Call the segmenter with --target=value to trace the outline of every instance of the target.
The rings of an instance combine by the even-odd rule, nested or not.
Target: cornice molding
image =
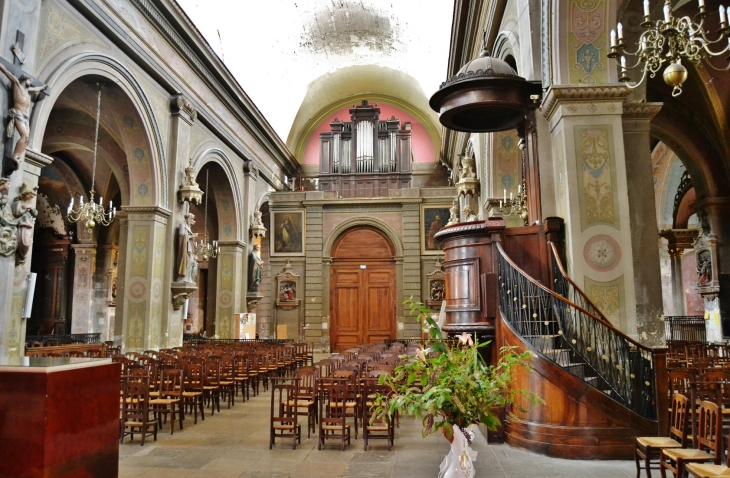
[[[162,207],[156,206],[126,206],[122,205],[120,213],[128,217],[132,215],[141,214],[155,214],[162,217],[167,218],[171,216],[172,212],[168,209]]]
[[[176,2],[164,0],[129,0],[138,10],[209,85],[221,95],[221,100],[231,108],[237,118],[261,143],[274,158],[278,158],[279,165],[292,175],[300,166],[284,143],[226,67],[212,50],[199,31]],[[200,56],[183,37],[178,30],[169,20],[168,16],[178,21],[180,26],[187,29],[193,44],[198,46],[208,61],[227,84],[222,83],[202,60]],[[160,7],[168,11],[171,15],[166,15],[161,11]],[[266,132],[266,138],[262,138],[258,132]],[[239,110],[239,105],[244,107]]]
[[[218,245],[223,248],[223,247],[227,248],[230,247],[238,249],[245,249],[247,243],[242,241],[218,241]]]
[[[31,165],[42,169],[44,167],[50,165],[53,161],[53,157],[32,149],[30,148],[26,148],[25,155],[25,161]]]
[[[627,86],[620,85],[586,86],[566,85],[564,86],[552,86],[544,96],[544,99],[539,109],[540,113],[548,120],[552,117],[560,103],[577,102],[583,103],[588,102],[605,102],[622,100],[629,96],[631,91]]]
[[[173,95],[170,99],[170,110],[173,115],[180,115],[185,116],[190,123],[194,123],[198,116],[197,110],[192,103],[185,98],[183,94]]]

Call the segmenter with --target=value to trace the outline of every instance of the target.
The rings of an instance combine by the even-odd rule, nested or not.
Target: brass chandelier
[[[522,162],[522,178],[521,185],[518,185],[518,192],[515,197],[511,191],[508,200],[506,189],[504,191],[504,199],[499,201],[499,213],[503,216],[519,216],[522,220],[525,226],[529,225],[528,221],[529,215],[526,190],[526,164],[524,154],[524,150],[525,146],[524,139],[520,139],[518,144],[520,151]]]
[[[705,59],[730,53],[730,42],[718,51],[713,51],[711,47],[726,40],[730,31],[727,20],[730,15],[730,8],[719,7],[720,24],[716,39],[710,39],[704,27],[704,21],[707,16],[704,0],[698,0],[699,10],[694,21],[687,16],[679,17],[674,16],[670,1],[665,1],[663,9],[663,18],[655,21],[651,21],[649,1],[644,0],[644,21],[641,25],[644,29],[637,43],[635,51],[626,51],[621,22],[617,24],[617,28],[610,33],[610,52],[608,56],[619,63],[621,74],[619,81],[623,82],[630,88],[636,88],[649,76],[653,78],[665,62],[671,63],[664,69],[663,78],[667,84],[673,87],[672,96],[676,97],[682,93],[682,85],[687,78],[687,69],[680,63],[684,59],[698,65]],[[638,82],[631,84],[628,72],[636,69],[642,70],[642,77]],[[730,67],[718,68],[707,62],[714,69],[726,72]],[[632,58],[633,64],[627,64],[627,57]]]
[[[97,99],[96,119],[92,171],[92,178],[91,189],[89,193],[89,201],[84,203],[83,196],[79,196],[79,203],[78,207],[74,208],[74,198],[72,197],[67,210],[67,217],[70,222],[75,222],[80,221],[85,224],[86,228],[90,231],[94,228],[97,223],[107,226],[114,220],[116,213],[116,208],[112,206],[112,201],[109,202],[109,209],[105,210],[103,206],[103,198],[99,197],[98,204],[94,202],[95,198],[94,190],[100,120],[101,83],[97,83],[98,90]]]
[[[209,169],[206,173],[205,202],[204,211],[204,232],[203,239],[199,241],[195,244],[193,254],[202,261],[207,261],[216,258],[220,252],[220,249],[218,245],[218,241],[214,240],[212,243],[208,242],[207,227],[207,213],[208,197],[209,175]]]

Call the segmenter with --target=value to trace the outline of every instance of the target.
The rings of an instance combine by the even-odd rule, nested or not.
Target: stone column
[[[541,113],[548,119],[552,142],[553,170],[556,186],[556,214],[565,219],[566,253],[570,277],[579,285],[616,327],[629,334],[636,335],[638,322],[644,320],[645,309],[643,305],[637,309],[633,252],[631,214],[627,177],[630,166],[626,162],[622,122],[623,103],[630,90],[622,86],[552,86],[541,106]],[[645,335],[640,339],[652,343],[659,342],[664,335]],[[657,250],[656,235],[650,249]]]
[[[670,229],[672,230],[660,231],[659,236],[667,239],[667,246],[670,257],[671,264],[672,284],[672,308],[671,315],[675,315],[679,316],[686,315],[686,300],[684,288],[682,265],[682,259],[685,249],[691,248],[694,241],[697,237],[699,230],[695,229]]]
[[[245,243],[237,241],[218,242],[220,249],[220,253],[216,260],[217,264],[216,311],[216,335],[222,339],[234,338],[234,328],[236,324],[234,314],[246,312],[243,308],[241,302],[241,290],[240,283],[243,277],[248,275],[243,271],[244,258],[246,247]]]
[[[115,329],[122,330],[122,344],[125,351],[140,351],[159,348],[166,342],[162,319],[163,303],[163,280],[165,276],[164,260],[165,251],[174,247],[173,240],[166,233],[171,214],[169,210],[158,207],[141,207],[123,206],[120,214],[125,221],[120,228],[120,253],[119,281],[124,287],[118,287],[117,301],[122,305],[118,312],[117,321],[121,324]]]
[[[113,340],[113,335],[115,318],[116,300],[114,296],[115,285],[117,278],[117,268],[118,246],[114,245],[99,245],[97,248],[97,270],[100,276],[104,277],[104,286],[106,293],[104,298],[98,298],[97,302],[97,317],[102,318],[104,323],[99,324],[99,330],[102,335],[102,341]]]
[[[662,337],[664,333],[664,325],[661,320],[663,311],[659,249],[657,245],[657,226],[651,157],[650,122],[662,107],[661,103],[624,103],[622,121],[624,141],[626,168],[631,173],[626,176],[628,196],[634,276],[634,286],[636,297],[637,332],[639,336]],[[681,254],[678,267],[680,280],[678,291],[681,291]],[[684,311],[683,292],[679,297]]]
[[[96,257],[97,253],[95,244],[74,244],[71,246],[74,251],[73,280],[72,308],[70,329],[71,333],[78,334],[83,334],[94,333],[95,329],[95,322],[93,302],[94,294],[94,283],[93,278],[96,267]],[[82,224],[78,227],[84,227]]]
[[[163,292],[161,325],[164,332],[164,339],[161,343],[160,347],[174,347],[182,345],[182,337],[185,318],[183,314],[185,307],[178,307],[176,311],[172,304],[173,297],[170,285],[175,280],[174,271],[177,227],[183,219],[184,206],[179,199],[178,190],[181,185],[178,180],[190,163],[190,139],[192,126],[197,118],[197,110],[183,95],[179,94],[170,97],[170,146],[168,171],[171,171],[170,178],[176,178],[170,180],[168,184],[168,196],[170,200],[171,215],[166,228],[168,243],[164,251]]]

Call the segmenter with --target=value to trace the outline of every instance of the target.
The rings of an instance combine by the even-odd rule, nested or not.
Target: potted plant
[[[381,376],[380,383],[388,387],[389,392],[376,397],[373,405],[374,419],[394,416],[396,412],[422,419],[424,437],[440,430],[451,444],[451,450],[441,465],[440,478],[474,476],[473,461],[477,455],[470,447],[474,434],[473,430],[479,423],[495,431],[501,423],[495,411],[513,404],[518,396],[526,397],[531,406],[544,402],[531,392],[510,389],[511,371],[518,366],[530,371],[530,352],[516,353],[513,347],[502,347],[496,364],[488,365],[480,354],[480,349],[487,346],[489,342],[479,343],[477,338],[465,333],[449,340],[431,317],[430,310],[420,303],[408,300],[404,303],[410,306],[412,315],[417,313],[428,329],[428,337],[423,346],[417,350],[415,356],[404,357],[404,361],[396,367],[393,374]],[[517,401],[517,406],[523,409],[521,403]]]

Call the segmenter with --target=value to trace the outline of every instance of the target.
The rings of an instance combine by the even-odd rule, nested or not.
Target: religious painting
[[[275,211],[271,213],[271,246],[271,256],[304,256],[305,218],[305,213],[303,209],[297,210]]]
[[[300,304],[300,300],[297,295],[299,278],[300,276],[292,271],[292,266],[288,260],[282,273],[278,274],[276,277],[277,288],[278,294],[276,302],[276,306],[282,309],[289,310],[297,308]]]
[[[421,209],[421,228],[422,232],[421,245],[421,250],[422,254],[428,254],[433,255],[442,253],[443,244],[433,236],[445,227],[450,216],[450,210],[448,206],[427,206],[423,205]]]

